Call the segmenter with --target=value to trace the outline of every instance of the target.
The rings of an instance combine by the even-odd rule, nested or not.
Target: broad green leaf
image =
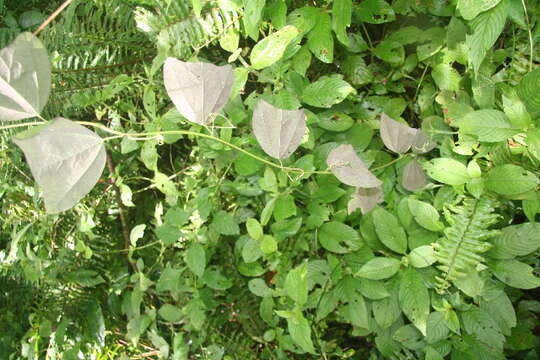
[[[425,246],[420,246],[411,251],[411,252],[408,256],[410,264],[417,268],[422,268],[427,267],[431,265],[436,262],[436,259],[433,247],[429,245],[423,245]]]
[[[216,269],[206,269],[201,279],[203,283],[212,289],[217,290],[226,290],[233,285],[232,281],[227,278]]]
[[[460,84],[461,78],[458,72],[451,65],[442,63],[434,67],[431,74],[436,84],[441,90],[456,91],[460,91]]]
[[[348,95],[355,92],[355,89],[349,84],[338,76],[323,76],[313,83],[312,83],[305,88],[302,94],[302,101],[307,104],[315,107],[328,108],[343,101]]]
[[[47,102],[51,87],[51,67],[46,50],[39,39],[30,33],[25,32],[19,35],[12,44],[0,50],[0,121],[15,121],[38,116]]]
[[[184,62],[174,58],[169,57],[165,62],[163,71],[164,75],[164,84],[167,92],[180,114],[190,121],[202,125],[207,125],[213,123],[215,116],[218,114],[228,101],[234,81],[234,74],[231,65],[217,66],[209,63],[199,62]]]
[[[312,54],[324,63],[332,63],[334,59],[334,41],[332,35],[332,28],[330,15],[328,13],[320,11],[317,17],[317,21],[315,26],[308,34],[308,40],[307,45]]]
[[[178,228],[178,227],[170,225],[171,224],[164,224],[158,227],[157,227],[155,231],[156,235],[160,241],[161,241],[166,245],[171,245],[177,242],[182,233]]]
[[[400,226],[396,217],[385,209],[379,207],[372,211],[373,217],[373,221],[377,235],[382,243],[391,250],[401,254],[405,254],[407,249],[407,238],[404,229]]]
[[[288,318],[287,317],[288,328],[290,335],[294,342],[298,345],[305,351],[314,355],[315,351],[311,337],[311,329],[309,321],[299,312]]]
[[[408,162],[403,171],[402,186],[406,189],[410,191],[414,191],[422,188],[426,186],[427,182],[425,173],[421,165],[416,159],[412,159],[412,160]]]
[[[259,242],[255,240],[250,238],[245,243],[242,249],[242,257],[245,263],[252,263],[256,261],[263,256],[263,254],[260,248]]]
[[[430,299],[428,290],[421,275],[417,271],[410,267],[409,269],[405,270],[400,284],[399,297],[400,306],[407,318],[426,336],[427,326],[427,321],[430,310]]]
[[[254,110],[252,124],[254,133],[257,140],[265,152],[272,157],[279,159],[284,159],[290,156],[299,146],[306,131],[306,117],[303,110],[285,110],[277,108],[261,99]]]
[[[518,94],[525,104],[527,108],[531,113],[533,115],[537,116],[540,112],[540,96],[538,95],[540,92],[540,68],[536,68],[536,69],[526,74],[520,81],[517,88]]]
[[[388,328],[393,324],[400,318],[401,312],[399,301],[399,282],[394,280],[393,282],[391,279],[390,286],[390,296],[378,301],[373,301],[373,314],[376,322],[380,327],[384,328]]]
[[[237,235],[240,233],[238,224],[233,215],[227,212],[223,211],[219,211],[214,217],[212,224],[215,228],[218,233],[224,235]]]
[[[380,134],[384,144],[389,149],[397,153],[405,153],[410,149],[414,141],[417,130],[390,118],[390,117],[383,113],[381,116],[380,125]]]
[[[193,6],[193,11],[198,18],[201,15],[202,5],[201,1],[204,1],[202,0],[191,0],[192,8]]]
[[[401,264],[399,260],[393,258],[385,257],[375,257],[362,266],[356,274],[356,276],[364,278],[371,280],[380,280],[389,278],[396,274],[399,270]]]
[[[373,175],[358,156],[351,145],[340,145],[329,153],[327,160],[327,164],[331,172],[342,182],[348,185],[366,188],[371,188],[380,186],[383,183]]]
[[[277,242],[274,237],[273,237],[269,235],[264,235],[260,241],[260,247],[261,251],[265,254],[270,254],[275,252],[278,250],[278,246]]]
[[[511,259],[517,256],[524,256],[534,252],[540,247],[540,224],[536,223],[523,223],[525,224],[511,225],[503,228],[498,236],[492,240],[493,248],[489,251],[488,255],[493,258],[498,259]]]
[[[453,122],[453,125],[459,127],[461,133],[477,136],[478,140],[488,142],[497,142],[506,140],[519,132],[521,129],[512,128],[512,125],[504,113],[500,111],[484,109],[486,110],[481,110],[470,112],[461,118]]]
[[[159,309],[158,314],[159,312],[160,317],[169,322],[176,322],[182,319],[183,315],[180,309],[173,305],[169,304],[165,304]]]
[[[342,66],[342,70],[345,77],[351,84],[357,87],[370,83],[373,81],[374,76],[370,68],[366,64],[362,57],[363,56],[355,55],[353,56],[349,56],[343,61]]]
[[[493,263],[489,266],[494,275],[502,282],[512,287],[520,289],[533,289],[540,286],[540,278],[533,274],[534,269],[527,264],[516,260],[502,260]]]
[[[269,66],[275,63],[281,59],[288,45],[298,34],[298,30],[292,25],[288,25],[270,35],[256,44],[251,53],[250,58],[253,68],[259,70]]]
[[[305,6],[294,10],[287,16],[287,23],[294,26],[299,30],[300,34],[304,35],[312,30],[317,22],[320,13],[320,9],[313,7],[309,6]]]
[[[306,303],[308,298],[307,266],[304,262],[304,264],[300,265],[289,271],[286,277],[284,286],[286,294],[299,305],[302,305]]]
[[[19,136],[12,140],[23,150],[33,176],[43,190],[46,212],[51,213],[58,213],[73,207],[82,197],[89,193],[101,176],[106,162],[106,155],[103,140],[96,134],[84,127],[64,118],[57,118],[45,126],[37,129],[38,132],[23,138]]]
[[[460,12],[462,16],[465,20],[472,20],[481,13],[490,9],[496,6],[502,0],[458,0],[457,4],[457,8]]]
[[[185,257],[186,263],[189,269],[195,274],[199,277],[203,276],[206,265],[206,256],[204,248],[201,244],[195,242],[185,251]]]
[[[429,344],[433,344],[444,339],[448,337],[449,333],[449,329],[446,325],[445,314],[446,313],[437,311],[430,313],[427,320],[426,335],[426,340]]]
[[[431,204],[414,199],[408,199],[408,203],[410,211],[414,218],[417,223],[426,229],[432,231],[441,231],[444,226],[439,220],[439,214],[435,208]]]
[[[243,0],[244,8],[244,12],[243,23],[247,33],[254,41],[258,41],[259,31],[259,24],[262,18],[262,14],[266,4],[266,0]]]
[[[446,184],[453,185],[460,185],[466,183],[469,179],[466,166],[460,162],[456,160],[449,158],[438,158],[431,161],[428,166],[426,166],[428,174],[433,179]]]
[[[498,5],[485,12],[482,13],[471,22],[471,27],[473,31],[472,35],[467,35],[466,39],[466,43],[469,49],[469,60],[473,68],[475,73],[477,73],[488,51],[492,48],[502,32],[506,23],[507,11],[507,1],[501,1]]]
[[[263,236],[264,234],[263,229],[261,225],[257,220],[253,218],[249,218],[246,222],[246,226],[248,233],[250,237],[256,240],[260,240]]]
[[[382,40],[376,47],[373,52],[375,56],[393,66],[399,66],[404,62],[405,58],[405,50],[402,44],[395,41],[387,40]]]
[[[261,297],[265,297],[272,296],[272,290],[268,287],[263,279],[257,278],[253,279],[248,282],[248,287],[251,292],[255,295]]]
[[[138,240],[142,238],[143,238],[145,229],[146,229],[146,225],[144,224],[139,224],[132,228],[130,234],[130,241],[131,245],[135,247]]]
[[[506,164],[494,167],[488,172],[485,184],[487,189],[496,193],[509,196],[516,195],[526,192],[535,188],[540,184],[538,177],[533,173],[526,170],[519,166],[511,164]]]
[[[332,221],[322,225],[319,231],[319,240],[322,246],[329,251],[341,254],[353,252],[359,249],[363,246],[363,242],[358,232],[349,226],[339,222]]]
[[[348,46],[349,44],[349,39],[346,30],[351,24],[352,16],[352,0],[334,0],[332,10],[332,27],[335,33],[337,38],[343,45]]]
[[[502,350],[505,339],[496,323],[487,312],[475,306],[473,306],[469,311],[462,312],[461,316],[463,325],[465,331],[491,347],[493,347]]]
[[[277,197],[275,206],[273,214],[276,221],[281,221],[288,218],[296,215],[297,211],[296,205],[293,196],[289,194],[284,194],[286,195],[281,195]]]
[[[360,209],[361,213],[364,214],[368,212],[372,209],[378,204],[384,201],[382,190],[380,187],[375,187],[373,188],[357,188],[351,199],[348,203],[347,208],[349,214],[353,212],[358,209]]]
[[[378,300],[386,298],[390,296],[390,294],[384,285],[383,281],[372,280],[364,278],[360,280],[359,286],[359,290],[363,296],[371,300]]]
[[[395,13],[393,8],[386,1],[382,0],[365,0],[360,3],[355,8],[355,14],[364,22],[374,24],[379,24],[387,22],[395,21]]]

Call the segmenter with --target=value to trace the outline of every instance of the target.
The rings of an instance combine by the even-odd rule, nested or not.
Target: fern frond
[[[484,241],[498,234],[498,231],[492,230],[488,230],[489,226],[495,223],[499,217],[494,211],[495,201],[491,200],[466,198],[461,205],[450,208],[451,212],[447,216],[447,220],[451,225],[445,229],[445,236],[434,245],[437,261],[441,264],[437,266],[442,272],[442,276],[438,278],[439,284],[438,291],[443,292],[451,286],[450,282],[465,276],[471,271],[475,271],[475,267],[483,261],[482,253],[487,252],[491,247],[491,243]]]
[[[209,4],[210,6],[200,17],[196,17],[186,2],[174,2],[169,5],[163,0],[158,0],[155,13],[143,7],[138,7],[135,11],[135,18],[138,28],[146,33],[156,42],[159,54],[163,56],[171,56],[183,59],[190,57],[195,51],[218,39],[230,29],[239,29],[240,13],[234,10],[221,8],[215,4]]]

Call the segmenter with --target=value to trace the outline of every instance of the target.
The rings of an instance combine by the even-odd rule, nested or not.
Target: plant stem
[[[529,40],[530,49],[529,60],[529,71],[532,71],[533,67],[534,51],[534,44],[532,36],[531,26],[526,5],[525,0],[521,0],[524,11],[525,18],[527,23],[527,27]]]
[[[43,22],[33,34],[35,37],[52,22],[63,10],[73,2],[73,0],[67,0],[59,7]]]

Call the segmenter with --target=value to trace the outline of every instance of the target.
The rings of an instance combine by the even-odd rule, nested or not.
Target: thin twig
[[[527,28],[528,32],[530,49],[529,60],[529,71],[532,71],[533,67],[534,53],[534,44],[532,35],[531,26],[526,5],[525,0],[521,0],[524,11],[525,18],[527,23]]]
[[[43,22],[33,34],[36,36],[52,22],[63,10],[73,2],[73,0],[67,0],[59,7]]]

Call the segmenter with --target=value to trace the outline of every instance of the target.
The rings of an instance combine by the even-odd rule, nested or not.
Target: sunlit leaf
[[[265,38],[255,45],[251,53],[250,58],[253,68],[258,70],[270,66],[281,59],[288,45],[298,34],[298,30],[292,25],[288,25]]]
[[[364,214],[368,212],[378,204],[384,201],[382,189],[379,187],[375,187],[373,188],[357,188],[356,192],[353,194],[351,199],[348,203],[348,213],[351,213],[360,208],[361,213]]]
[[[398,153],[405,153],[410,149],[413,143],[417,130],[394,120],[385,114],[381,114],[380,127],[380,135],[386,147],[391,150]]]
[[[51,87],[51,68],[47,53],[42,43],[30,33],[21,33],[13,43],[0,51],[0,121],[13,121],[38,116],[48,100]]]
[[[284,159],[290,156],[299,146],[306,131],[306,117],[303,110],[285,110],[277,108],[260,99],[254,111],[252,124],[255,136],[260,145],[267,154],[278,159]]]
[[[39,131],[26,137],[17,137],[14,141],[23,151],[35,180],[42,187],[46,210],[50,213],[57,213],[71,208],[84,196],[91,191],[101,175],[105,165],[106,155],[103,140],[96,134],[84,127],[64,118],[57,118]]]
[[[371,188],[380,186],[383,183],[374,175],[373,175],[362,161],[357,155],[351,145],[340,145],[329,153],[327,160],[327,164],[330,170],[339,180],[348,185],[366,188]]]
[[[406,165],[403,172],[402,185],[404,188],[410,191],[414,191],[423,188],[427,183],[426,177],[425,173],[420,164],[415,158]]]
[[[190,121],[203,125],[207,125],[213,122],[214,115],[220,112],[227,102],[234,82],[234,75],[231,65],[218,66],[209,63],[199,62],[185,62],[172,58],[167,58],[164,67],[164,83],[168,94],[181,115]]]

